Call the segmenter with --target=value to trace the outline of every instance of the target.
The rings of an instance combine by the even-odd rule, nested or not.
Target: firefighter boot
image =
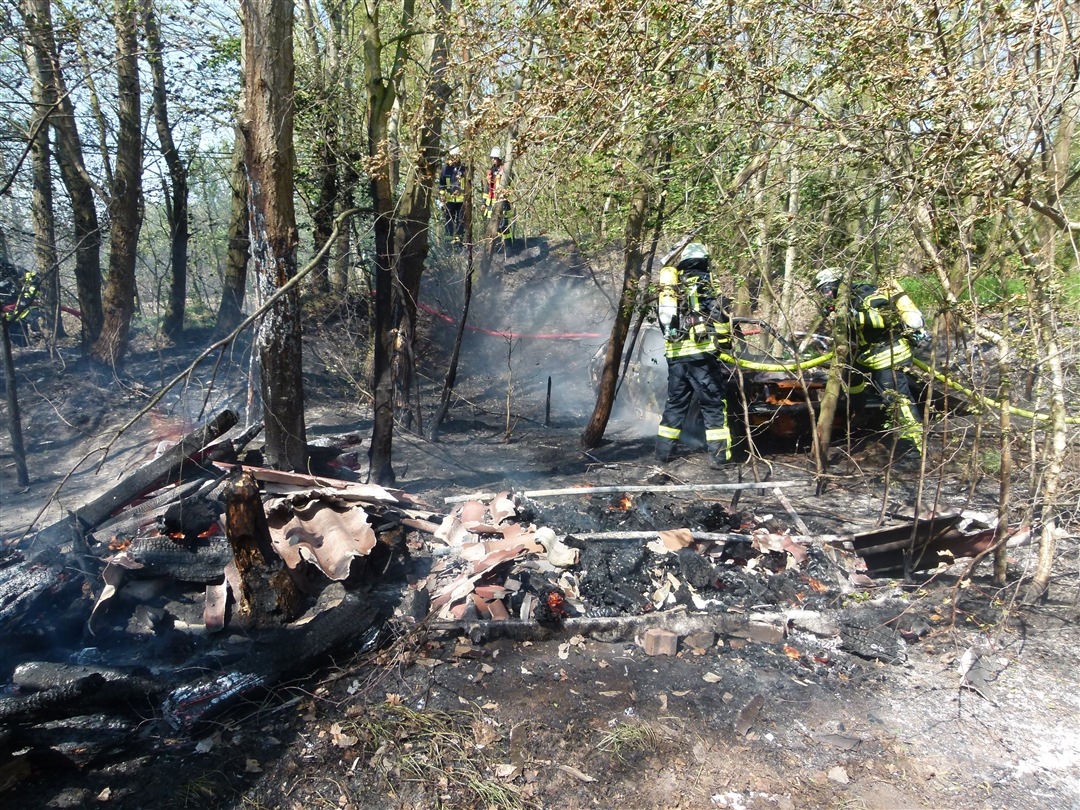
[[[708,444],[709,456],[709,465],[710,469],[722,469],[732,463],[732,456],[729,443],[725,441],[715,441]]]
[[[655,457],[658,462],[665,464],[671,461],[674,455],[680,439],[681,433],[681,428],[665,426],[662,422],[659,426],[655,448]]]

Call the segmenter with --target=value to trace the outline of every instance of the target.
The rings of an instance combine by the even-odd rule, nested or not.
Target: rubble
[[[966,526],[961,515],[937,515],[850,536],[812,534],[776,482],[676,487],[588,487],[448,499],[443,513],[404,492],[341,478],[280,472],[227,459],[209,449],[230,420],[177,444],[188,456],[169,451],[71,519],[46,528],[0,561],[0,628],[11,643],[9,696],[0,698],[0,717],[18,731],[0,740],[7,755],[28,743],[70,755],[77,748],[89,758],[109,756],[151,714],[176,732],[192,735],[239,703],[265,693],[284,680],[308,674],[336,650],[349,654],[379,646],[389,627],[455,636],[478,646],[501,639],[591,638],[605,643],[632,642],[650,656],[696,655],[715,647],[773,650],[803,671],[834,673],[843,654],[890,664],[904,662],[906,646],[926,632],[896,603],[837,610],[846,595],[904,559],[932,561],[985,547],[987,526]],[[752,488],[777,498],[795,532],[720,505],[677,501],[682,493],[706,489],[734,494]],[[740,713],[739,734],[748,734],[762,705],[753,701]],[[78,748],[98,727],[100,745]]]

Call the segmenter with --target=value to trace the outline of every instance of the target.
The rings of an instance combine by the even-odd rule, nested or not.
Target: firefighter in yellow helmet
[[[897,284],[889,296],[872,284],[854,284],[850,296],[850,317],[852,336],[853,367],[848,390],[850,409],[861,409],[869,385],[881,396],[885,410],[885,428],[895,431],[897,439],[896,456],[900,457],[913,451],[921,453],[923,446],[923,430],[920,409],[912,394],[909,381],[904,369],[913,356],[913,346],[929,340],[922,313]],[[836,300],[842,279],[838,271],[828,267],[817,274],[815,281],[817,291],[828,303]]]
[[[717,359],[717,350],[730,346],[730,319],[725,307],[726,301],[719,293],[712,277],[708,252],[701,243],[689,243],[680,253],[676,264],[666,266],[661,270],[658,300],[658,319],[665,338],[665,354],[668,365],[668,383],[666,404],[660,421],[655,452],[657,460],[665,464],[671,460],[678,444],[693,395],[697,396],[705,426],[710,468],[719,468],[732,461],[731,435],[726,406],[735,369]]]

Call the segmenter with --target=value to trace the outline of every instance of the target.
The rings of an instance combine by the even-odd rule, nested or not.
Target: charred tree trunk
[[[274,553],[257,480],[249,473],[242,473],[239,480],[229,484],[223,494],[226,519],[226,535],[232,550],[240,584],[235,617],[241,626],[249,628],[280,624],[296,618],[302,610],[303,602],[302,596],[278,556]]]
[[[2,343],[4,377],[9,426],[9,432],[16,469],[18,485],[25,487],[30,484],[21,424],[21,414],[18,401],[16,379],[9,328],[11,324],[5,315],[0,314],[0,339]]]
[[[606,352],[596,403],[591,418],[581,437],[582,447],[595,448],[604,435],[614,405],[620,364],[626,339],[637,302],[638,286],[643,260],[642,244],[646,218],[650,203],[650,193],[647,180],[643,180],[633,197],[625,231],[624,264],[624,274],[621,294]],[[658,156],[659,144],[655,136],[651,136],[646,146],[643,165],[655,165]]]
[[[433,416],[427,435],[428,439],[433,442],[438,440],[438,432],[449,410],[450,401],[453,394],[464,332],[471,303],[474,269],[472,246],[470,237],[464,285],[462,312],[455,332],[455,336],[438,408]],[[470,203],[466,199],[466,207]]]
[[[122,0],[116,0],[115,23],[117,35],[117,87],[119,103],[119,124],[116,148],[116,161],[110,200],[111,237],[108,281],[103,300],[105,320],[101,332],[91,351],[93,361],[115,370],[122,368],[135,308],[135,274],[138,240],[142,219],[142,140],[141,97],[138,58],[138,28],[136,11],[132,5]]]
[[[231,333],[243,321],[243,308],[246,291],[248,262],[250,258],[250,245],[249,188],[244,163],[244,143],[242,134],[237,130],[230,183],[231,191],[231,213],[228,234],[228,248],[226,258],[222,294],[216,321],[215,337],[221,338]]]
[[[293,126],[294,63],[293,58],[293,4],[287,0],[243,0],[244,30],[245,94],[244,129],[251,200],[251,228],[254,265],[261,293],[265,301],[296,276],[298,239],[293,198],[294,151]],[[303,389],[300,302],[296,287],[291,287],[262,318],[258,333],[261,396],[263,402],[267,461],[274,468],[304,470],[307,455]]]
[[[172,276],[162,324],[162,333],[172,341],[181,337],[184,325],[187,289],[189,229],[188,202],[188,174],[175,143],[169,117],[162,40],[153,4],[150,0],[142,0],[143,21],[148,47],[146,58],[150,65],[153,82],[153,111],[160,150],[166,162],[171,186],[170,197],[166,204],[167,215],[170,228]]]
[[[370,476],[379,485],[392,485],[396,479],[392,464],[394,418],[393,395],[393,355],[397,338],[393,310],[395,277],[394,248],[394,205],[389,119],[396,97],[395,80],[401,73],[400,59],[395,59],[395,68],[388,78],[382,65],[383,47],[377,14],[370,10],[364,26],[365,74],[368,92],[368,157],[371,162],[370,191],[374,216],[374,286],[373,431],[369,450]],[[413,2],[406,2],[406,14],[411,15]],[[401,38],[399,48],[405,44]]]
[[[330,114],[324,122],[320,143],[315,156],[318,190],[312,217],[313,250],[317,253],[326,243],[332,233],[339,192],[337,153],[335,130],[337,123],[336,117]],[[326,251],[318,259],[317,264],[308,280],[312,292],[319,297],[326,297],[330,292],[329,268],[331,259],[331,251]]]

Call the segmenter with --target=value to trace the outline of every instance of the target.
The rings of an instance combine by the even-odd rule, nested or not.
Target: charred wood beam
[[[83,767],[129,751],[131,743],[138,732],[141,722],[138,718],[119,716],[106,713],[87,714],[83,713],[71,717],[48,721],[36,725],[10,728],[8,736],[0,741],[0,752],[7,754],[20,749],[30,749],[34,751],[49,749],[61,755],[76,766]]]
[[[12,683],[23,689],[40,691],[70,686],[94,675],[102,677],[106,683],[122,683],[127,685],[129,691],[140,691],[150,695],[162,689],[160,682],[154,678],[148,670],[131,671],[110,667],[68,664],[42,661],[31,661],[23,663],[16,667],[12,677]]]
[[[200,464],[202,449],[236,425],[238,417],[234,411],[224,410],[205,425],[189,434],[159,457],[140,468],[102,495],[74,511],[66,518],[39,531],[30,542],[29,546],[35,556],[46,552],[59,544],[82,538],[85,532],[98,526],[122,507],[146,493],[193,475],[205,475],[205,468]]]
[[[233,558],[233,551],[226,539],[219,536],[206,538],[193,545],[182,544],[166,536],[156,535],[135,540],[128,548],[112,556],[109,563],[125,569],[135,578],[168,577],[175,580],[196,583],[221,582],[226,567]]]
[[[424,626],[432,633],[454,633],[466,635],[476,644],[502,639],[525,641],[540,641],[560,636],[584,635],[606,643],[633,640],[649,629],[662,628],[684,635],[707,631],[730,635],[744,631],[750,621],[745,616],[721,613],[688,613],[682,609],[631,616],[603,617],[569,617],[557,626],[532,620],[489,620],[458,622],[431,622]]]
[[[630,493],[682,492],[768,490],[784,487],[799,486],[800,482],[793,481],[777,482],[764,482],[718,483],[709,483],[678,485],[586,486],[558,489],[527,491],[515,493],[527,498],[534,498],[575,495]],[[459,503],[476,500],[490,500],[498,496],[496,492],[479,492],[466,495],[444,497],[444,504]]]

